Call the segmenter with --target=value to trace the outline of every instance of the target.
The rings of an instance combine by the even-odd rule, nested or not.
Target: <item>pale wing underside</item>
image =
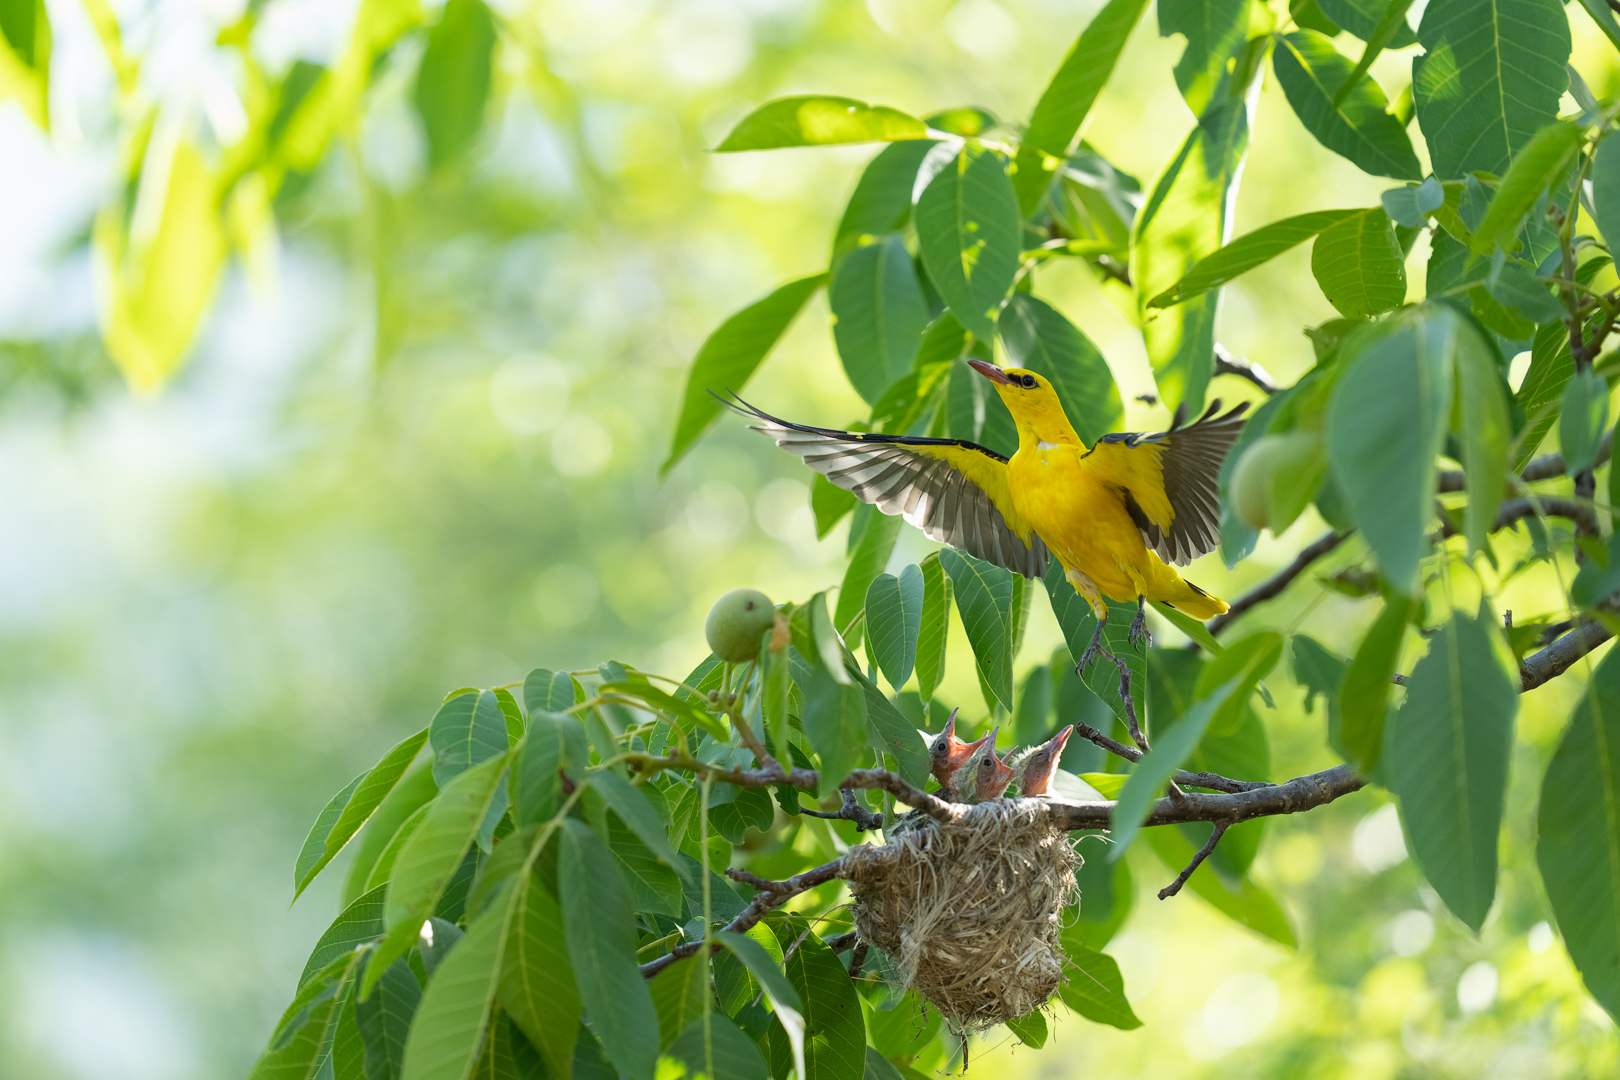
[[[1220,416],[1215,415],[1221,403],[1215,400],[1199,420],[1185,427],[1173,426],[1169,431],[1149,434],[1123,433],[1104,436],[1098,446],[1121,445],[1126,448],[1155,447],[1159,450],[1163,484],[1174,515],[1168,530],[1159,528],[1126,492],[1126,504],[1148,547],[1167,563],[1184,565],[1219,545],[1220,505],[1217,480],[1226,455],[1242,430],[1246,402]]]
[[[1030,578],[1044,575],[1050,552],[1032,532],[1028,544],[1013,531],[989,494],[947,459],[933,455],[981,454],[1004,466],[1006,459],[977,444],[962,441],[854,433],[791,424],[743,404],[742,409],[762,423],[757,427],[830,481],[886,514],[901,516],[932,539],[960,549],[976,557]]]

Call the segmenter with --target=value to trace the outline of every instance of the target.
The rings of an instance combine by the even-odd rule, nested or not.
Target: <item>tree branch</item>
[[[1218,342],[1214,346],[1214,375],[1234,375],[1245,379],[1255,385],[1269,396],[1275,394],[1279,388],[1275,381],[1264,368],[1253,362],[1235,355]]]
[[[1163,900],[1176,895],[1197,868],[1214,850],[1219,841],[1229,827],[1227,823],[1216,823],[1208,840],[1171,884],[1158,892],[1158,898]]]
[[[802,814],[825,819],[854,821],[857,832],[871,831],[883,828],[883,816],[868,810],[860,806],[854,795],[853,789],[845,786],[842,790],[843,804],[838,811],[799,810]]]
[[[1178,770],[1173,778],[1179,785],[1201,787],[1230,793],[1274,786],[1268,783],[1233,780],[1215,773]],[[1133,762],[1139,761],[1143,755],[1140,750],[1117,741],[1088,725],[1076,724],[1075,732],[1112,754]]]
[[[1600,622],[1591,621],[1580,625],[1545,648],[1525,658],[1520,665],[1521,692],[1532,690],[1559,676],[1583,657],[1611,638],[1613,633]]]
[[[1555,453],[1536,457],[1531,460],[1519,476],[1524,482],[1533,482],[1565,475],[1565,465],[1561,454]],[[1437,489],[1441,494],[1465,491],[1465,474],[1461,471],[1441,471],[1438,475]],[[1600,465],[1608,461],[1611,454],[1613,434],[1612,430],[1602,438],[1594,465]]]
[[[727,870],[728,875],[754,885],[761,890],[751,903],[722,929],[742,934],[755,925],[773,908],[795,896],[841,876],[844,863],[841,857],[780,882],[759,878],[745,871]],[[678,960],[694,955],[704,947],[704,941],[695,941],[678,946],[663,956],[639,966],[644,978],[651,978]],[[723,947],[718,941],[711,944],[711,954]]]
[[[1336,548],[1348,537],[1350,533],[1329,532],[1302,550],[1288,566],[1258,586],[1234,600],[1225,613],[1217,616],[1208,623],[1211,634],[1217,634],[1234,620],[1256,605],[1279,595],[1310,565]]]
[[[1232,824],[1258,817],[1297,813],[1327,804],[1364,786],[1365,781],[1353,773],[1348,765],[1341,765],[1324,771],[1293,779],[1284,784],[1268,785],[1242,792],[1213,794],[1186,791],[1181,798],[1160,798],[1154,803],[1145,823],[1149,826],[1203,821]],[[1051,812],[1056,823],[1068,830],[1109,828],[1114,802],[1051,803]]]

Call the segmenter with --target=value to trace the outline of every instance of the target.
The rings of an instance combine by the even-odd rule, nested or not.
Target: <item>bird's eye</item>
[[[1021,377],[1021,385],[1025,388],[1034,388],[1037,384],[1034,376],[1027,374]]]

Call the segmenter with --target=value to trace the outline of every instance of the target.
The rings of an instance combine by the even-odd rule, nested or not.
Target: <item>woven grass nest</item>
[[[884,844],[853,848],[846,859],[859,937],[890,955],[904,990],[913,990],[938,1009],[959,1033],[974,1033],[1026,1015],[1043,1005],[1064,980],[1065,957],[1060,945],[1060,912],[1075,899],[1077,858],[1064,830],[1054,826],[1042,799],[1022,798],[957,807],[961,814],[948,824],[928,818],[909,829],[893,831]]]

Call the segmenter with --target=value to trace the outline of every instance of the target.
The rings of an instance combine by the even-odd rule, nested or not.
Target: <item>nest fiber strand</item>
[[[951,824],[925,819],[913,828],[893,831],[884,844],[853,848],[846,858],[857,929],[862,939],[884,950],[893,960],[904,990],[916,990],[962,1033],[977,1032],[1025,1015],[1044,1004],[1064,979],[1065,958],[1060,945],[1060,912],[1074,899],[1076,857],[1065,830],[1053,826],[1042,799],[1008,799],[967,807]]]

